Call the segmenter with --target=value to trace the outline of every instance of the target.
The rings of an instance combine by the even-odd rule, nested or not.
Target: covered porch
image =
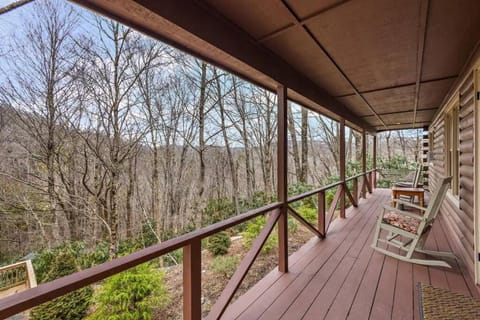
[[[176,250],[183,249],[183,319],[202,319],[202,299],[201,241],[209,236],[260,216],[267,216],[267,222],[209,314],[208,319],[410,319],[419,317],[417,282],[427,283],[469,296],[480,296],[472,276],[459,259],[452,269],[421,266],[395,260],[373,251],[370,246],[376,218],[381,207],[390,201],[391,190],[376,188],[376,132],[409,128],[428,128],[452,88],[456,86],[465,67],[471,65],[478,47],[480,14],[478,2],[466,0],[456,7],[455,2],[413,1],[407,2],[383,1],[340,1],[310,7],[298,1],[182,1],[129,1],[75,0],[80,4],[212,63],[276,94],[277,100],[277,195],[276,202],[108,262],[50,282],[0,301],[0,318],[10,316]],[[326,115],[339,123],[339,182],[288,199],[288,144],[287,111],[288,101],[293,101],[313,111]],[[272,232],[278,232],[278,266],[246,293],[231,303],[236,291]],[[346,125],[362,134],[362,167],[359,176],[346,177],[345,135]],[[288,216],[296,218],[316,236],[292,255],[288,256]],[[455,252],[447,220],[441,215],[430,234],[427,248]],[[318,229],[306,223],[288,204],[304,198],[318,195]],[[373,169],[367,172],[366,135],[373,135]],[[325,190],[337,187],[330,209],[326,207]],[[473,245],[467,256],[473,256]],[[346,208],[347,199],[353,206]]]

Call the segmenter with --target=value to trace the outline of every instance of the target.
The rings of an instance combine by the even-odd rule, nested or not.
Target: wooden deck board
[[[354,228],[349,232],[347,234],[346,238],[342,241],[337,249],[324,266],[320,269],[316,268],[317,272],[313,278],[303,278],[302,290],[299,292],[294,291],[293,296],[291,291],[281,294],[283,295],[290,294],[294,299],[294,301],[282,317],[284,319],[290,319],[298,314],[298,310],[302,310],[307,311],[315,300],[317,295],[326,290],[330,296],[335,293],[329,291],[327,287],[325,290],[323,288],[331,278],[338,271],[337,269],[344,259],[346,255],[354,245],[356,240],[360,240],[363,236],[362,231],[371,225],[371,217],[360,213],[355,217],[350,218],[355,220],[353,224]],[[309,266],[314,269],[316,269],[314,265]],[[325,305],[324,300],[321,305]],[[377,208],[371,206],[372,209]],[[351,262],[348,260],[347,264]]]
[[[362,263],[362,256],[358,256],[362,253],[368,257],[367,251],[370,251],[370,247],[372,240],[370,236],[376,220],[374,215],[371,215],[367,223],[362,230],[362,232],[357,236],[352,245],[347,244],[350,248],[338,268],[331,277],[324,288],[320,292],[310,307],[304,318],[305,319],[321,319],[325,317],[333,303],[337,298],[339,292],[346,280],[356,262]],[[379,206],[370,209],[378,210]]]
[[[302,257],[301,261],[291,267],[289,273],[281,276],[277,280],[270,288],[269,290],[273,292],[277,290],[285,291],[288,287],[290,294],[297,289],[300,293],[306,284],[318,271],[322,265],[334,254],[344,241],[347,236],[352,231],[357,229],[355,224],[361,219],[367,219],[367,216],[358,215],[358,219],[352,217],[352,219],[345,219],[339,220],[328,237],[324,241],[317,240],[319,244]],[[267,310],[279,297],[268,294],[265,295],[261,294],[256,297],[255,304],[249,306],[238,316],[230,314],[228,308],[227,311],[229,316],[228,319],[256,319],[261,316],[263,312]],[[285,304],[281,304],[281,306],[289,306],[292,300],[288,296]],[[364,205],[373,205],[367,203]],[[289,286],[293,283],[292,287]]]
[[[290,272],[284,275],[275,270],[270,273],[245,294],[237,299],[226,311],[223,319],[390,319],[418,319],[418,282],[424,282],[467,295],[478,295],[478,291],[471,278],[456,264],[453,269],[428,267],[398,261],[374,251],[370,247],[376,217],[382,205],[390,201],[390,190],[377,189],[368,199],[362,201],[358,208],[347,209],[347,219],[339,219],[333,222],[331,231],[325,240],[312,239],[295,253],[290,261]],[[429,249],[449,251],[451,247],[444,229],[440,223],[435,223],[427,243]]]
[[[398,266],[395,290],[394,295],[394,301],[397,303],[394,303],[392,313],[392,320],[414,319],[413,318],[414,302],[412,294],[414,289],[413,282],[413,273],[412,264],[402,261],[398,261]]]

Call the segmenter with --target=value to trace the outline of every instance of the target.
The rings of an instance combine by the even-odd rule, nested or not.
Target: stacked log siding
[[[474,260],[475,256],[474,249],[474,132],[474,106],[475,102],[474,83],[474,78],[473,73],[469,73],[464,79],[458,88],[453,94],[459,96],[459,193],[458,197],[448,194],[441,209],[440,219],[443,219],[451,236],[451,241],[455,249],[455,253],[461,260],[471,275],[474,276]],[[445,155],[445,128],[444,117],[441,113],[430,127],[430,133],[433,134],[433,144],[431,150],[432,154],[431,156],[429,182],[433,191],[438,184],[439,178],[445,175],[446,170]]]

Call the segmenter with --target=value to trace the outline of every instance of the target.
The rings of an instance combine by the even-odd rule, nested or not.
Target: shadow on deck
[[[336,219],[331,225],[326,239],[313,238],[290,257],[290,272],[284,275],[276,270],[271,272],[247,292],[230,305],[222,319],[393,319],[419,319],[417,283],[421,282],[470,296],[480,296],[472,280],[457,263],[452,269],[415,265],[387,257],[371,249],[372,236],[377,215],[382,205],[390,201],[391,190],[377,189],[365,200],[361,200],[359,207],[347,209],[347,219]],[[441,219],[437,219],[427,241],[426,248],[445,251],[451,251]]]

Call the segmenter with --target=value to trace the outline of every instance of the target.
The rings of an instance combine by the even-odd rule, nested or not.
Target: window
[[[451,191],[453,195],[458,196],[459,190],[459,113],[459,105],[458,100],[455,100],[449,107],[446,112],[444,120],[445,126],[445,172],[446,176],[452,176]]]

